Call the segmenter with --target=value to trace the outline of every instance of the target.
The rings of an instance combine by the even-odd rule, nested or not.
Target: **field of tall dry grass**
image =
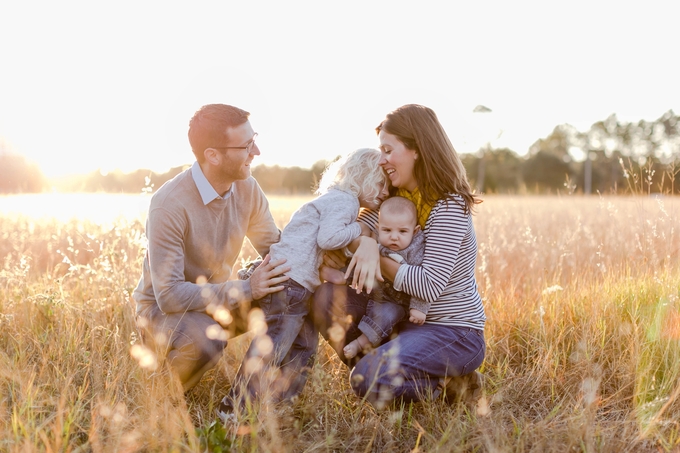
[[[4,213],[0,223],[0,451],[16,452],[257,451],[415,451],[564,452],[679,451],[680,441],[680,199],[641,197],[533,197],[487,196],[474,219],[479,244],[478,281],[487,314],[487,356],[481,370],[487,375],[486,395],[475,409],[447,405],[443,401],[391,407],[379,412],[355,396],[348,387],[348,371],[323,340],[315,368],[300,401],[284,414],[261,408],[239,430],[226,430],[215,422],[214,407],[227,388],[249,337],[231,339],[226,356],[187,396],[162,364],[139,345],[130,295],[138,280],[144,247],[143,220],[136,215],[96,222],[82,218],[69,220]],[[302,200],[273,199],[272,209],[281,227]]]

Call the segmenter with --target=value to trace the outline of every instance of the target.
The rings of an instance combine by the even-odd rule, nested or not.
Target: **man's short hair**
[[[241,125],[248,121],[250,113],[234,106],[223,104],[209,104],[202,107],[195,113],[189,123],[188,137],[193,152],[199,163],[205,159],[203,153],[206,148],[226,145],[228,139],[226,130],[232,127],[236,127]]]

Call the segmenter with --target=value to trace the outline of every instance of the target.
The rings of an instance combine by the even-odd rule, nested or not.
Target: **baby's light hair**
[[[406,198],[398,196],[394,196],[387,199],[381,204],[379,214],[381,216],[385,215],[407,213],[413,219],[413,223],[417,225],[418,221],[417,210],[415,204],[410,200]]]
[[[323,194],[332,189],[338,189],[352,194],[357,197],[362,196],[369,200],[377,199],[380,194],[381,189],[386,183],[386,175],[378,164],[381,156],[380,151],[370,148],[361,148],[350,153],[333,162],[327,167],[322,176],[316,194]]]

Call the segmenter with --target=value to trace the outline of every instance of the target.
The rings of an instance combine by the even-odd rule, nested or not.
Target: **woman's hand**
[[[376,280],[381,282],[384,281],[380,267],[380,256],[377,242],[373,239],[365,236],[360,236],[359,241],[359,245],[352,258],[345,273],[346,280],[354,269],[354,276],[350,286],[360,293],[364,287],[368,295],[371,292]]]

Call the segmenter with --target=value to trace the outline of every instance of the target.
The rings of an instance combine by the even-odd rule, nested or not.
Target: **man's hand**
[[[342,249],[336,250],[329,250],[324,252],[323,259],[323,265],[335,269],[340,269],[346,265],[347,258]]]
[[[423,325],[425,321],[426,317],[426,314],[416,309],[410,309],[410,314],[409,321],[417,325]]]
[[[283,286],[276,286],[287,280],[290,278],[283,274],[291,270],[290,266],[284,266],[286,259],[282,259],[270,262],[271,258],[267,253],[261,265],[255,270],[250,278],[251,291],[253,300],[257,300],[262,298],[269,294],[283,290]]]

